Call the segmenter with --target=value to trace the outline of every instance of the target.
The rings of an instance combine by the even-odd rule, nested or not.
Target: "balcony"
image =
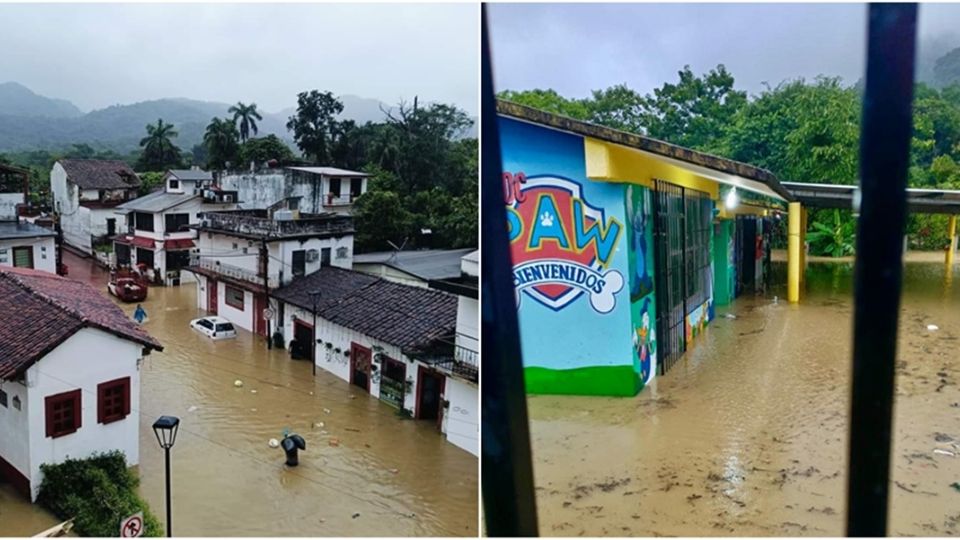
[[[449,347],[433,347],[431,352],[408,351],[410,356],[449,374],[477,383],[479,379],[479,353],[471,349],[458,345],[452,347],[452,355]]]
[[[219,278],[227,278],[251,284],[257,287],[262,288],[264,284],[264,278],[256,272],[249,269],[226,264],[214,259],[207,257],[203,257],[193,254],[190,258],[190,267],[216,274]],[[267,287],[273,289],[280,286],[279,275],[267,275]]]
[[[266,210],[238,210],[234,211],[201,213],[201,223],[197,228],[204,230],[211,230],[261,238],[275,238],[332,234],[348,234],[353,232],[353,219],[347,216],[324,214],[301,214],[297,217],[289,219],[279,219],[270,216]]]
[[[331,193],[326,196],[323,201],[323,206],[337,207],[338,206],[350,206],[359,195],[355,196],[350,194],[344,195],[335,195]]]

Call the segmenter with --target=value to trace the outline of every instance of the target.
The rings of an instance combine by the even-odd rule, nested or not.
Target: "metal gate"
[[[685,296],[685,264],[684,219],[685,208],[684,199],[684,188],[661,180],[655,180],[654,191],[654,227],[656,298],[656,322],[658,357],[658,372],[662,375],[680,358],[685,350],[684,322],[686,313]]]

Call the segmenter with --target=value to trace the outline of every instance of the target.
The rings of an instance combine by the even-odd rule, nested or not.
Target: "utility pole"
[[[261,246],[259,252],[259,263],[260,273],[263,279],[264,293],[264,297],[266,301],[266,306],[264,309],[269,309],[270,295],[268,272],[269,266],[269,254],[267,244],[265,239],[261,239]],[[265,319],[266,328],[267,348],[272,350],[272,344],[270,323],[270,319]],[[258,316],[263,317],[263,311],[259,314],[254,313],[254,317]]]

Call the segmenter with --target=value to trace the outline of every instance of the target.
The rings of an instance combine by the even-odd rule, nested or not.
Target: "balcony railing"
[[[347,206],[352,205],[357,196],[349,195],[351,194],[342,195],[338,195],[328,194],[323,200],[323,206]]]
[[[452,355],[448,353],[443,354],[431,353],[413,354],[411,355],[436,368],[466,379],[476,383],[479,377],[479,353],[471,349],[461,346],[454,346]]]
[[[223,263],[215,259],[191,254],[190,265],[217,273],[225,277],[247,282],[262,287],[264,284],[264,278],[256,272],[248,269]],[[267,287],[272,289],[280,286],[279,276],[275,275],[267,275]]]
[[[287,220],[271,218],[251,213],[253,211],[238,211],[236,212],[220,212],[202,213],[200,229],[214,229],[267,237],[277,237],[324,233],[348,233],[353,231],[353,223],[351,218],[346,216],[329,216],[317,217],[302,214],[300,218]]]

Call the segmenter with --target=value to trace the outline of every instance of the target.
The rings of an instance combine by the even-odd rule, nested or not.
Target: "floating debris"
[[[735,315],[731,313],[728,313],[724,315],[725,318],[730,319],[735,319],[737,318],[736,315]]]
[[[323,411],[324,413],[329,414],[331,413],[331,410],[326,408],[324,408]]]
[[[387,471],[393,474],[397,474],[399,473],[399,469],[393,468],[391,469],[390,469]]]
[[[956,491],[960,492],[960,483],[956,482],[950,484],[950,487],[954,488]]]
[[[250,391],[251,394],[256,394],[258,390],[252,389]]]
[[[194,405],[195,406],[191,406],[188,408],[188,412],[193,412],[197,410],[198,408],[198,407]]]
[[[361,513],[357,512],[353,514],[352,517],[354,519],[358,518],[361,515],[359,514]]]
[[[279,442],[276,438],[272,438],[268,441],[268,445],[272,448],[276,448],[279,447]]]
[[[338,438],[331,438],[329,441],[329,446],[336,447],[340,446],[340,442]]]
[[[238,388],[242,387],[243,385],[244,384],[242,380],[238,379],[234,381],[234,386]]]
[[[950,451],[937,448],[937,449],[932,450],[934,454],[946,455],[946,456],[955,457],[956,455],[955,453]]]
[[[932,324],[928,324],[927,326],[927,330],[930,331],[935,331],[939,330],[939,327],[936,325]]]

